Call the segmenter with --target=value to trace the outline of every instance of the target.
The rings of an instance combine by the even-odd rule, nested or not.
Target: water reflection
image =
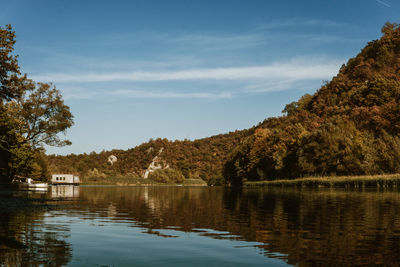
[[[277,189],[257,189],[237,191],[221,188],[149,187],[82,187],[77,189],[73,187],[50,190],[48,198],[70,198],[66,205],[46,215],[40,212],[33,214],[9,214],[2,218],[0,229],[0,264],[17,263],[32,257],[38,262],[42,259],[47,259],[64,264],[76,257],[71,250],[86,257],[90,254],[81,251],[88,240],[95,238],[98,245],[104,242],[104,247],[114,247],[108,257],[114,257],[129,246],[136,247],[138,241],[146,243],[144,240],[155,237],[164,239],[175,246],[186,244],[188,237],[181,234],[190,233],[190,239],[206,238],[211,243],[226,240],[230,240],[237,251],[244,251],[247,246],[256,247],[256,253],[247,251],[245,256],[251,259],[261,253],[265,259],[275,258],[292,265],[370,265],[375,264],[390,265],[397,264],[400,260],[400,194],[396,191],[379,192],[375,191],[313,190]],[[157,239],[160,244],[159,250],[165,249],[170,245]],[[44,251],[41,256],[35,256],[32,251]],[[152,256],[164,264],[162,255],[156,256]],[[91,227],[78,231],[77,225]],[[219,243],[217,254],[223,251],[221,244],[226,243]],[[109,239],[102,239],[100,235],[105,235]],[[88,233],[88,229],[93,229],[93,233]],[[123,254],[129,260],[134,260]]]
[[[25,211],[13,212],[0,211],[0,266],[36,266],[40,265],[51,266],[61,266],[67,264],[71,258],[71,247],[65,240],[68,234],[68,229],[61,229],[57,226],[46,226],[43,222],[43,215],[44,211],[28,212]]]
[[[221,239],[254,241],[267,257],[275,257],[283,259],[290,264],[388,264],[400,262],[400,196],[398,192],[364,192],[332,190],[259,189],[239,191],[220,188],[202,188],[150,187],[148,188],[87,188],[82,193],[82,199],[88,202],[91,212],[101,211],[104,204],[113,206],[113,211],[99,216],[109,216],[111,213],[114,220],[132,218],[136,225],[147,228],[149,233],[154,234],[155,229],[174,229],[186,232],[205,232],[200,235]],[[209,232],[209,228],[218,232]]]
[[[71,185],[53,185],[51,188],[51,198],[75,198],[79,197],[79,192],[80,188],[79,186]]]
[[[242,223],[239,231],[246,240],[252,240],[264,243],[260,247],[264,249],[266,256],[272,256],[278,252],[289,256],[284,257],[289,264],[310,265],[320,265],[331,264],[336,265],[397,264],[400,259],[399,249],[400,225],[399,217],[400,213],[400,196],[398,192],[364,192],[329,190],[314,191],[308,190],[300,190],[277,189],[261,191],[248,191],[238,195],[230,193],[225,195],[226,208],[235,216],[247,223]]]

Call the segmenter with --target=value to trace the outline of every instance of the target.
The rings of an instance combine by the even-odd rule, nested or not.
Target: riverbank
[[[291,180],[285,179],[281,180],[245,182],[243,185],[245,187],[264,187],[268,186],[295,187],[337,187],[352,188],[375,187],[381,188],[392,187],[400,187],[400,174],[390,174],[388,175],[381,175],[359,176],[347,176],[325,177],[312,177],[300,178]]]
[[[176,185],[179,186],[207,186],[207,183],[201,179],[185,179],[182,184],[164,183],[157,182],[150,179],[146,179],[142,178],[126,176],[118,176],[114,177],[84,178],[81,183],[81,185],[103,185],[126,186],[163,186],[167,185],[172,186]]]

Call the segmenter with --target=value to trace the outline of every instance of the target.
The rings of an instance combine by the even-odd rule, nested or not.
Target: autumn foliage
[[[49,164],[49,169],[55,173],[59,172],[76,173],[80,175],[83,179],[91,175],[94,169],[98,170],[99,175],[104,175],[109,177],[116,176],[121,176],[142,177],[145,171],[155,156],[159,157],[160,161],[164,161],[166,165],[180,173],[186,178],[200,178],[208,182],[215,184],[222,183],[222,167],[230,151],[235,147],[239,145],[241,140],[253,132],[253,128],[249,130],[239,131],[214,136],[193,141],[185,140],[179,140],[173,141],[159,138],[154,140],[152,139],[147,142],[128,150],[121,150],[103,151],[99,153],[93,152],[89,154],[72,154],[64,156],[50,155],[47,157]],[[116,156],[117,161],[111,165],[107,158],[112,155]],[[162,147],[162,153],[158,154]]]
[[[227,183],[239,185],[247,180],[256,181],[310,176],[351,175],[396,173],[400,171],[400,25],[387,23],[382,29],[383,35],[381,39],[370,42],[356,57],[349,60],[332,80],[324,85],[313,95],[305,95],[299,101],[290,104],[283,110],[284,116],[277,118],[270,118],[260,124],[254,134],[248,137],[232,152],[224,166],[224,174]]]

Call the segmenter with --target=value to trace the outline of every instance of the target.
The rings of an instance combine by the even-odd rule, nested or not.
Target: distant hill
[[[332,80],[324,85],[313,95],[305,95],[296,102],[288,104],[283,111],[283,117],[267,119],[231,153],[224,167],[224,175],[228,183],[239,184],[246,180],[268,180],[306,176],[381,174],[400,172],[400,25],[387,23],[382,29],[383,35],[381,39],[369,42],[356,57],[349,60]]]
[[[218,135],[193,141],[170,141],[166,139],[155,139],[128,150],[116,150],[87,154],[60,156],[50,155],[47,157],[49,169],[52,173],[62,172],[75,173],[80,175],[84,178],[90,176],[124,176],[143,177],[146,170],[157,155],[156,163],[163,168],[168,167],[178,170],[187,178],[201,178],[206,181],[213,184],[221,183],[222,179],[222,167],[232,149],[238,146],[241,140],[254,132],[254,128],[246,130],[238,131]],[[117,160],[112,165],[108,160],[111,155],[115,156]]]

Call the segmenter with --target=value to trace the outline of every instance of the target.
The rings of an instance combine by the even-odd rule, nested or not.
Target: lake
[[[0,212],[0,266],[40,265],[61,266],[217,266],[356,265],[392,265],[400,263],[400,193],[396,191],[380,191],[375,189],[360,191],[325,189],[264,188],[236,190],[217,187],[93,187],[53,186],[46,194],[29,194],[31,198],[50,199],[58,206],[49,210],[38,210],[27,212]]]

